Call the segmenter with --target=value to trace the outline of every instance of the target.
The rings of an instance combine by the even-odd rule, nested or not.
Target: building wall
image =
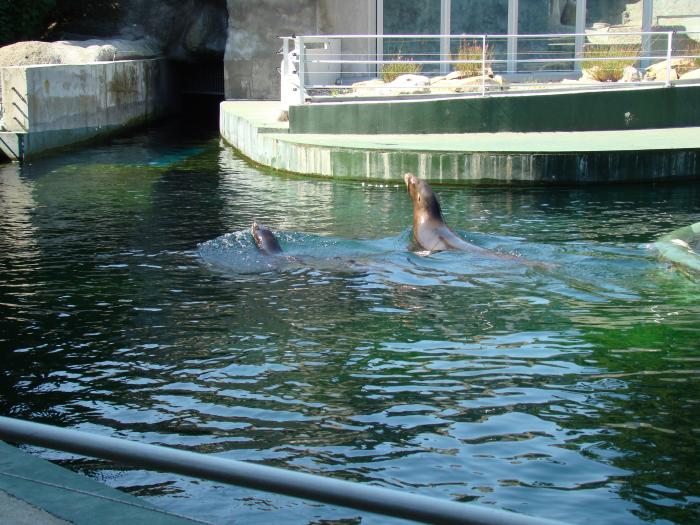
[[[281,61],[281,55],[277,54],[283,43],[277,36],[323,34],[367,34],[376,32],[376,0],[355,0],[351,2],[340,0],[228,0],[229,21],[227,46],[224,59],[225,81],[225,94],[227,99],[249,99],[278,100],[280,96],[280,75],[278,71]],[[360,51],[368,45],[359,42],[347,48],[343,52]]]
[[[227,99],[280,99],[280,78],[278,70],[282,58],[277,53],[282,44],[278,36],[322,34],[377,34],[377,0],[227,0],[229,16],[228,33],[224,63],[225,77],[225,94]],[[574,32],[576,4],[575,0],[519,0],[518,31],[523,34]],[[439,33],[440,2],[436,0],[383,0],[383,33]],[[508,0],[452,0],[451,29],[453,33],[505,33],[507,29]],[[633,26],[636,30],[641,24],[642,0],[588,0],[587,25],[600,22]],[[700,2],[696,0],[654,0],[654,23],[700,32]],[[343,40],[343,58],[361,57],[374,53],[376,42]],[[549,51],[547,43],[534,39],[522,41],[518,46],[522,56]],[[398,42],[399,49],[391,49],[386,40],[384,54],[407,52],[412,43]],[[344,66],[342,72],[371,72],[367,66]],[[700,33],[689,37],[700,40]]]

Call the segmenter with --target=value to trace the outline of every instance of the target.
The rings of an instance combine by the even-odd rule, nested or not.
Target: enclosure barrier
[[[300,104],[334,96],[338,102],[344,99],[338,95],[351,93],[353,81],[362,81],[383,76],[388,68],[397,73],[414,73],[430,77],[431,81],[454,70],[469,71],[475,80],[471,94],[481,96],[504,90],[493,82],[494,73],[513,81],[510,89],[613,89],[616,80],[595,82],[591,79],[579,78],[586,68],[623,69],[625,65],[636,66],[641,77],[622,80],[626,88],[643,85],[672,86],[672,69],[678,60],[694,62],[694,68],[700,68],[700,33],[665,31],[631,31],[602,33],[589,30],[585,33],[484,35],[476,34],[448,35],[318,35],[282,37],[282,103]],[[397,87],[389,82],[384,85],[372,85],[370,89],[379,96],[397,93]],[[652,80],[642,78],[652,65],[664,62],[662,69]],[[560,85],[543,85],[553,79],[571,81]]]
[[[30,444],[110,460],[143,468],[166,471],[208,480],[243,486],[248,488],[281,494],[430,524],[499,525],[555,525],[560,522],[530,517],[505,511],[414,494],[256,464],[222,458],[160,446],[134,442],[0,416],[0,438],[14,442]]]

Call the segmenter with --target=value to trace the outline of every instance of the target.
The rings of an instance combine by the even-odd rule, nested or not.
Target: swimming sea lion
[[[470,243],[459,236],[447,226],[443,218],[440,206],[435,194],[428,184],[411,173],[405,173],[404,178],[413,206],[413,235],[414,241],[418,248],[431,252],[450,250],[457,250],[474,252],[492,256],[500,257],[498,254]]]
[[[253,222],[251,229],[251,232],[256,245],[261,252],[266,255],[273,255],[282,253],[282,250],[277,240],[271,231],[263,225]]]

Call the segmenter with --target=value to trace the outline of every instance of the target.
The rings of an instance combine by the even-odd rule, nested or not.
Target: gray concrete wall
[[[173,107],[173,98],[169,90],[169,76],[167,62],[159,59],[93,63],[78,65],[51,65],[10,67],[1,69],[5,131],[23,134],[23,151],[25,158],[52,149],[121,130],[161,116]]]
[[[376,32],[376,0],[355,0],[351,2],[340,0],[228,0],[229,21],[228,36],[224,61],[225,75],[225,95],[227,99],[247,99],[280,100],[280,76],[278,70],[282,56],[277,54],[283,43],[277,36],[323,34],[367,34]],[[367,42],[357,42],[349,45],[342,52],[361,52],[367,49]]]
[[[581,134],[568,144],[555,140],[554,134],[532,133],[516,148],[503,146],[512,142],[515,134],[488,134],[491,149],[475,147],[468,135],[424,135],[417,139],[415,135],[344,135],[336,141],[320,135],[308,136],[289,134],[286,124],[275,122],[276,106],[273,102],[227,101],[221,104],[220,129],[223,139],[250,160],[263,166],[291,173],[354,180],[373,180],[402,185],[404,173],[411,172],[432,183],[479,185],[575,185],[684,180],[698,180],[700,176],[700,156],[696,127],[687,132],[680,128],[665,140],[659,137],[661,130],[645,132],[619,131],[632,134],[627,142],[607,134],[604,147]],[[541,146],[553,140],[559,147],[547,150]],[[470,151],[466,144],[471,144],[476,150]]]

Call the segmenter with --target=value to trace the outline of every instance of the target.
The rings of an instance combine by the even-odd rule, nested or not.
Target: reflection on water
[[[409,252],[411,208],[404,188],[281,176],[252,169],[214,139],[171,135],[165,128],[103,146],[0,169],[0,309],[0,350],[3,360],[0,413],[116,436],[350,479],[578,523],[695,522],[700,516],[700,491],[697,456],[700,433],[700,289],[697,283],[656,259],[646,245],[665,232],[700,219],[700,190],[694,185],[517,190],[437,188],[448,223],[477,245],[532,261],[556,264],[554,268],[480,259],[472,254],[440,253],[425,257]],[[360,513],[161,473],[117,469],[112,464],[43,451],[48,456],[180,513],[216,523],[303,523],[358,517]],[[248,232],[254,219],[276,230],[286,254],[277,260],[256,253]],[[362,523],[394,523],[391,519],[364,515]]]

